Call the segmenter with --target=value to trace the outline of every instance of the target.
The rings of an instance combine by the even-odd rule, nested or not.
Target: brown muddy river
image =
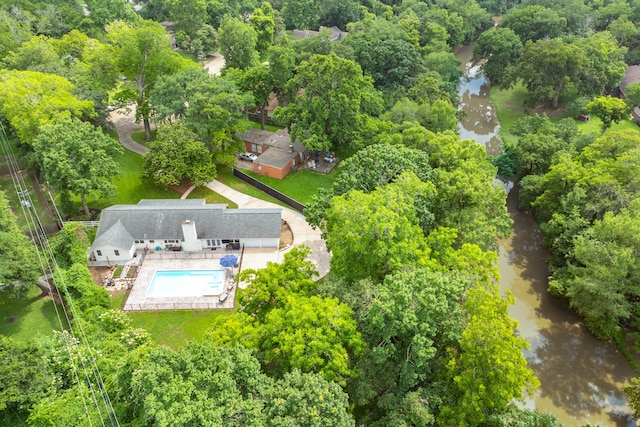
[[[511,316],[519,322],[519,332],[531,345],[531,350],[525,352],[529,365],[541,382],[541,386],[532,398],[527,400],[526,406],[555,415],[565,427],[578,427],[589,423],[594,426],[636,427],[622,389],[635,374],[624,358],[612,344],[596,339],[585,327],[579,318],[566,307],[561,300],[546,293],[548,272],[546,262],[548,254],[541,244],[542,238],[540,229],[531,215],[516,209],[517,193],[517,188],[509,193],[508,208],[514,222],[512,236],[499,242],[500,289],[510,291],[517,302],[509,310]],[[460,123],[460,134],[462,138],[476,139],[491,155],[499,151],[500,143],[497,133],[499,126],[494,107],[489,98],[489,86],[483,76],[469,63],[472,47],[465,47],[456,52],[457,59],[463,63],[460,69],[466,72],[461,81],[459,93],[466,116]]]

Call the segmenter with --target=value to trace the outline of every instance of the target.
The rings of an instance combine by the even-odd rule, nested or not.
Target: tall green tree
[[[531,395],[540,384],[528,367],[522,351],[529,348],[529,343],[523,338],[516,335],[517,323],[508,316],[508,306],[514,302],[512,296],[500,297],[497,285],[490,285],[485,288],[476,285],[470,289],[463,307],[469,317],[469,321],[462,334],[459,351],[452,351],[448,369],[458,390],[453,405],[445,408],[441,415],[442,422],[449,423],[453,422],[461,426],[473,426],[482,424],[490,414],[503,411],[512,400],[522,400],[524,394]]]
[[[311,372],[320,373],[327,381],[334,381],[344,386],[347,378],[356,375],[350,365],[350,358],[362,352],[364,345],[361,336],[357,330],[352,310],[345,304],[336,299],[317,296],[299,296],[292,293],[288,295],[282,308],[275,308],[268,313],[262,327],[263,339],[260,347],[265,353],[266,361],[275,365],[280,372],[287,372],[297,368],[303,372]]]
[[[455,247],[459,247],[465,243],[478,245],[482,250],[491,250],[496,248],[496,240],[508,236],[511,231],[511,220],[505,206],[506,193],[503,188],[495,183],[496,169],[487,157],[484,148],[472,140],[462,140],[454,132],[448,131],[425,138],[422,148],[429,156],[429,162],[436,175],[434,182],[438,197],[435,198],[433,210],[436,225],[458,230]]]
[[[310,296],[315,288],[313,277],[317,275],[317,271],[312,263],[306,259],[310,253],[310,249],[305,246],[291,248],[285,255],[282,263],[268,262],[266,267],[258,270],[248,269],[243,270],[238,276],[238,281],[249,282],[248,286],[238,290],[238,302],[241,311],[260,321],[264,321],[265,317],[272,309],[283,306],[289,293],[304,296]]]
[[[107,27],[108,37],[114,45],[114,50],[113,54],[116,59],[116,67],[133,87],[133,91],[123,90],[122,97],[136,104],[136,118],[143,121],[146,139],[151,140],[150,118],[153,111],[149,101],[149,94],[160,75],[174,73],[181,69],[189,67],[189,62],[185,60],[177,53],[172,51],[169,39],[164,28],[160,25],[151,21],[144,21],[140,20],[132,25],[121,22],[114,23]]]
[[[35,285],[40,269],[35,248],[29,238],[19,230],[15,216],[9,206],[4,193],[0,190],[0,292],[8,301],[22,298],[27,294],[29,287]]]
[[[10,421],[10,413],[24,415],[34,405],[49,394],[50,387],[54,380],[54,375],[47,365],[45,352],[42,347],[34,342],[24,343],[5,336],[0,335],[0,358],[3,362],[0,366],[0,370],[3,380],[0,390],[0,417]]]
[[[553,10],[540,5],[529,5],[522,8],[513,8],[504,17],[500,24],[501,27],[509,28],[520,37],[523,44],[529,41],[535,41],[547,38],[553,38],[558,37],[563,34],[567,23],[566,19],[562,18]]]
[[[497,86],[506,81],[511,69],[516,65],[522,54],[523,46],[519,37],[509,28],[496,28],[498,29],[489,30],[481,34],[474,46],[473,56],[475,61],[480,62],[483,73],[489,80],[492,84]]]
[[[604,338],[615,338],[621,331],[621,325],[640,316],[640,311],[635,302],[640,295],[636,284],[640,278],[640,270],[637,265],[636,255],[640,249],[640,242],[638,235],[640,220],[640,199],[635,199],[629,206],[617,215],[612,212],[606,213],[601,221],[596,221],[592,228],[576,236],[574,254],[576,262],[568,267],[569,277],[559,276],[557,280],[565,290],[565,294],[569,297],[571,306],[584,316],[589,328],[597,335]]]
[[[179,185],[183,179],[188,179],[193,185],[201,186],[215,179],[217,173],[213,155],[195,133],[188,130],[181,122],[171,125],[165,125],[158,128],[156,138],[149,143],[149,151],[143,155],[143,178],[149,179],[160,186]]]
[[[168,427],[178,425],[220,425],[259,426],[265,423],[262,394],[271,381],[261,372],[259,363],[247,350],[239,346],[233,348],[225,347],[217,347],[204,341],[191,344],[177,352],[167,348],[153,349],[145,360],[140,360],[131,378],[129,388],[133,405],[135,422],[142,424]]]
[[[640,83],[634,83],[627,86],[625,90],[626,93],[625,100],[630,110],[636,107],[640,107]]]
[[[283,6],[281,12],[287,29],[318,29],[318,7],[315,0],[283,0]]]
[[[357,389],[365,390],[369,388],[377,392],[373,402],[389,425],[394,418],[412,418],[404,411],[403,401],[409,393],[418,391],[420,387],[429,387],[445,370],[447,349],[456,348],[465,324],[460,301],[470,282],[469,278],[455,272],[439,273],[426,268],[402,271],[386,276],[384,281],[369,291],[370,299],[363,304],[363,313],[357,313],[364,338],[369,345],[367,350],[358,364],[359,377],[355,381]],[[435,398],[423,400],[423,410],[434,418],[439,409]],[[359,393],[353,393],[356,399]]]
[[[411,87],[419,74],[425,70],[424,61],[418,47],[405,40],[396,38],[385,38],[372,32],[362,32],[351,34],[341,42],[341,47],[352,48],[353,54],[345,57],[352,59],[361,66],[364,74],[373,78],[376,88],[392,90]]]
[[[105,26],[118,20],[130,23],[132,23],[139,19],[138,15],[136,14],[132,3],[124,0],[87,0],[86,5],[90,13],[83,24],[88,25],[88,29],[93,34],[98,35],[104,32]]]
[[[265,130],[265,108],[269,105],[270,97],[273,87],[271,79],[271,74],[268,67],[264,65],[257,65],[257,66],[247,69],[242,76],[240,80],[240,89],[252,93],[256,104],[260,112],[260,119],[261,129]]]
[[[166,11],[168,20],[175,22],[176,31],[183,31],[192,39],[196,37],[198,32],[207,22],[207,0],[164,0],[163,5]]]
[[[626,387],[624,390],[627,395],[629,399],[629,403],[630,407],[634,410],[634,416],[636,419],[640,417],[640,378],[631,378],[631,385]]]
[[[54,122],[60,118],[73,116],[87,118],[92,117],[95,113],[93,109],[93,102],[86,100],[80,100],[72,94],[73,85],[65,78],[60,76],[30,71],[10,71],[3,73],[0,77],[0,110],[15,130],[23,144],[31,144],[38,134],[40,126]]]
[[[249,127],[246,111],[252,104],[253,100],[251,94],[242,94],[232,82],[222,77],[208,76],[204,79],[195,79],[187,88],[187,97],[189,104],[183,122],[192,132],[196,133],[212,152],[218,165],[232,166],[236,159],[236,153],[242,150],[242,141],[235,136],[238,133],[246,131]]]
[[[276,33],[276,26],[274,12],[271,4],[267,1],[263,1],[260,7],[255,9],[249,19],[249,22],[256,32],[256,48],[259,54],[263,55],[267,52],[268,48],[274,44]]]
[[[429,164],[428,156],[422,151],[406,147],[399,144],[373,144],[358,151],[356,155],[346,159],[339,165],[339,174],[336,178],[331,189],[323,189],[314,196],[313,201],[304,211],[307,221],[315,227],[319,227],[324,230],[332,197],[343,195],[352,190],[357,190],[366,193],[370,193],[391,183],[396,181],[402,173],[410,170],[422,181],[427,182],[432,181],[436,176]],[[432,197],[426,196],[416,201],[416,211],[420,226],[426,234],[430,231],[434,223],[434,217],[430,207],[433,202]]]
[[[514,75],[523,81],[528,90],[531,97],[534,101],[548,101],[553,109],[558,108],[558,101],[560,96],[566,93],[568,89],[576,85],[582,76],[583,71],[587,67],[588,59],[584,51],[578,46],[572,43],[568,43],[560,39],[553,39],[549,40],[539,40],[535,42],[528,41],[520,61],[514,71]]]
[[[63,118],[52,124],[43,126],[33,144],[41,168],[47,180],[57,192],[76,194],[80,196],[85,214],[90,215],[86,197],[93,194],[108,196],[114,192],[115,188],[111,181],[112,177],[118,174],[118,165],[114,157],[122,151],[120,144],[90,124],[73,118]]]
[[[578,37],[572,42],[583,50],[588,60],[584,66],[583,75],[576,83],[576,88],[581,95],[588,96],[599,96],[609,90],[618,86],[625,72],[627,65],[624,60],[627,49],[624,47],[619,47],[616,41],[609,32],[604,31],[592,34],[588,37]]]
[[[371,78],[363,76],[360,66],[351,61],[340,58],[335,53],[328,56],[314,55],[309,62],[303,62],[296,69],[294,78],[289,81],[290,91],[299,94],[294,101],[285,107],[278,107],[274,114],[274,119],[289,127],[292,138],[298,139],[308,148],[313,151],[352,147],[363,143],[359,136],[359,127],[365,114],[378,114],[381,107],[381,98],[374,88]]]
[[[610,96],[602,96],[593,99],[587,106],[587,111],[600,119],[602,123],[602,132],[604,133],[614,122],[616,123],[629,118],[629,110],[625,101],[619,98],[614,98]]]
[[[258,35],[253,26],[242,21],[241,19],[229,16],[225,16],[222,21],[218,30],[218,40],[220,51],[225,58],[226,68],[237,68],[243,70],[249,68],[258,64],[259,58],[257,49]]]
[[[429,250],[416,213],[416,199],[429,198],[434,192],[433,184],[422,182],[409,170],[396,178],[394,182],[367,194],[361,191],[353,190],[334,198],[328,211],[326,223],[326,241],[333,254],[331,261],[332,271],[349,281],[355,281],[369,277],[378,280],[406,265],[426,266],[428,262]]]
[[[293,77],[293,73],[296,65],[296,52],[286,40],[278,45],[271,46],[268,51],[270,80],[272,84],[272,90],[283,103],[292,98],[295,94],[288,93],[287,82]]]
[[[286,427],[294,425],[302,425],[310,427],[355,427],[355,422],[349,410],[348,396],[337,383],[325,380],[320,374],[310,373],[301,373],[298,369],[285,374],[283,379],[276,381],[272,389],[267,392],[268,402],[265,409],[266,421],[266,427]]]

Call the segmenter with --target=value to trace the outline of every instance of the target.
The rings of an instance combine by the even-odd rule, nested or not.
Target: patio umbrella
[[[220,260],[220,265],[224,267],[231,267],[235,266],[238,262],[238,257],[232,254],[228,254],[223,256]]]

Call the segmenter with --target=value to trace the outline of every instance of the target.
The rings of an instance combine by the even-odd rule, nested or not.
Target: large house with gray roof
[[[226,204],[206,204],[205,199],[161,200],[142,200],[136,205],[115,205],[103,210],[95,239],[91,247],[89,256],[92,261],[105,261],[112,264],[127,262],[136,256],[136,251],[153,250],[165,250],[194,251],[213,250],[230,247],[237,249],[245,247],[278,248],[281,230],[281,208],[261,209],[228,209]]]

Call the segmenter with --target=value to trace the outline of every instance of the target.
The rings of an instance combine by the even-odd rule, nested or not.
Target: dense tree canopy
[[[206,335],[176,349],[158,346],[122,312],[111,310],[107,291],[94,284],[86,265],[88,234],[78,226],[67,226],[51,243],[60,267],[55,278],[63,295],[79,309],[72,324],[84,327],[92,348],[64,333],[23,346],[0,340],[0,351],[8,361],[7,387],[0,386],[0,416],[34,425],[89,425],[103,404],[83,406],[93,384],[75,380],[74,363],[95,354],[121,425],[407,426],[457,425],[553,425],[553,420],[512,404],[537,385],[521,354],[526,342],[515,335],[516,324],[506,316],[510,298],[501,298],[496,289],[495,244],[510,231],[503,189],[493,182],[497,172],[481,146],[456,135],[458,66],[451,48],[473,40],[494,24],[485,8],[508,15],[502,25],[481,35],[475,52],[492,84],[523,80],[533,99],[551,101],[574,91],[590,99],[620,80],[625,46],[634,49],[639,41],[629,23],[637,22],[636,10],[625,5],[527,0],[509,13],[512,3],[499,0],[303,1],[140,0],[141,17],[175,21],[177,46],[203,58],[219,46],[228,64],[219,78],[171,51],[168,33],[159,25],[142,19],[122,0],[87,1],[89,15],[63,13],[63,0],[51,0],[51,8],[34,0],[0,8],[0,55],[9,70],[0,77],[2,114],[43,163],[43,170],[82,172],[89,152],[93,169],[107,170],[110,142],[84,122],[102,123],[92,109],[135,104],[138,120],[158,122],[158,134],[145,158],[146,176],[165,186],[187,178],[198,184],[213,178],[219,165],[231,165],[242,145],[235,135],[248,129],[246,109],[263,108],[274,91],[282,108],[274,115],[314,154],[338,149],[341,157],[333,187],[321,189],[305,215],[309,222],[321,227],[333,256],[330,273],[319,282],[307,247],[283,252],[284,261],[238,274],[237,312],[218,312]],[[543,221],[546,245],[567,250],[567,256],[553,255],[554,291],[582,307],[591,327],[603,336],[616,336],[621,327],[637,325],[634,254],[636,241],[619,230],[636,230],[637,142],[629,133],[585,137],[565,123],[536,117],[513,128],[505,159],[521,174],[538,174],[524,179],[522,193]],[[336,25],[350,34],[331,42],[331,29],[294,41],[282,27],[305,29]],[[0,256],[0,281],[26,267],[29,254]],[[593,262],[597,250],[620,267],[614,284],[604,283],[607,273]],[[41,86],[57,91],[34,109],[29,90]],[[21,234],[12,232],[0,251],[31,246]],[[67,33],[73,20],[98,42],[77,31]],[[83,147],[73,165],[65,161]],[[538,55],[535,61],[520,54]]]
[[[89,118],[94,114],[93,102],[86,100],[80,100],[71,93],[73,86],[68,80],[60,76],[30,71],[9,71],[2,74],[0,78],[0,109],[9,122],[13,127],[23,144],[31,144],[37,135],[40,126],[54,122],[60,118],[71,116]]]
[[[33,144],[41,168],[47,180],[58,192],[75,194],[80,196],[85,214],[89,215],[86,197],[94,194],[109,196],[114,192],[115,188],[111,181],[111,177],[118,175],[118,165],[114,157],[123,151],[120,144],[91,124],[72,118],[63,118],[54,123],[42,127],[39,134]]]
[[[324,151],[337,148],[358,147],[364,143],[358,134],[364,113],[379,114],[382,101],[373,86],[371,78],[363,76],[361,67],[352,61],[339,58],[335,53],[328,56],[314,55],[309,62],[304,62],[296,68],[294,77],[288,82],[292,92],[299,92],[295,101],[285,107],[279,107],[274,114],[274,118],[289,127],[292,138],[298,139],[312,151]]]
[[[523,46],[521,41],[511,29],[507,28],[498,28],[493,30],[489,30],[481,34],[474,47],[474,59],[480,62],[483,73],[493,85],[500,85],[507,80],[511,69],[514,67],[522,54]]]
[[[540,5],[530,5],[522,8],[515,8],[505,15],[500,24],[501,27],[509,28],[520,37],[523,44],[529,41],[535,41],[547,38],[554,38],[560,36],[563,32],[566,26],[566,19],[561,17],[553,10]]]
[[[0,295],[9,300],[19,299],[25,296],[30,286],[34,285],[40,271],[34,246],[27,236],[21,233],[17,225],[16,218],[9,206],[4,193],[0,190]]]
[[[200,186],[212,181],[216,176],[216,168],[213,155],[195,133],[189,131],[181,122],[173,125],[166,125],[159,128],[155,139],[149,143],[149,150],[144,156],[144,170],[143,177],[151,180],[160,186],[179,185],[183,179],[188,179],[193,185]]]
[[[165,35],[165,29],[159,24],[149,21],[138,21],[132,25],[119,21],[108,26],[108,35],[115,48],[113,54],[116,59],[116,66],[120,73],[126,78],[126,82],[131,86],[129,91],[124,90],[121,97],[136,104],[136,118],[143,121],[147,141],[151,138],[150,120],[151,114],[151,106],[149,100],[149,93],[154,86],[158,78],[163,74],[175,73],[182,68],[188,67],[188,62],[171,49],[170,41]]]

